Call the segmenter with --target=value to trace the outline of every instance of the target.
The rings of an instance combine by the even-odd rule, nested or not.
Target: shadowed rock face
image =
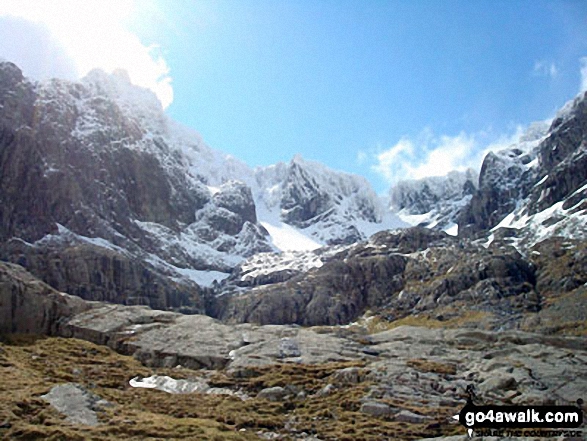
[[[21,264],[56,288],[90,299],[135,304],[147,304],[157,308],[183,308],[203,313],[201,289],[190,277],[190,271],[228,271],[232,268],[223,259],[224,255],[244,256],[272,249],[266,238],[267,232],[258,224],[251,190],[243,184],[228,181],[213,195],[199,179],[186,172],[186,158],[170,147],[174,140],[167,137],[167,121],[156,121],[164,113],[151,103],[131,113],[104,92],[103,88],[112,86],[107,81],[121,81],[107,76],[93,84],[91,80],[81,83],[54,80],[44,83],[30,83],[13,63],[1,62],[0,68],[0,258]],[[129,82],[125,87],[134,93],[147,92],[133,89]],[[146,122],[140,119],[142,113],[147,112]]]
[[[52,250],[8,244],[10,238],[19,238],[30,245],[51,234],[59,234],[58,224],[77,234],[89,237],[100,237],[122,246],[151,249],[150,241],[134,221],[156,222],[176,231],[179,224],[193,222],[196,210],[204,205],[208,197],[201,190],[195,189],[179,174],[169,174],[155,156],[130,149],[129,144],[142,135],[124,117],[118,108],[105,100],[89,99],[88,111],[94,113],[96,121],[106,121],[111,124],[89,141],[82,142],[71,135],[80,116],[72,102],[91,95],[82,85],[56,82],[55,87],[42,89],[24,79],[17,67],[10,63],[0,63],[0,204],[0,240],[3,244],[0,253],[3,259],[21,263],[55,287],[89,299],[115,301],[146,303],[156,307],[177,307],[198,294],[186,295],[187,288],[161,290],[161,285],[169,285],[169,281],[163,281],[141,263],[98,247],[79,247],[53,244]],[[54,95],[44,96],[48,90]]]
[[[89,95],[82,85],[64,85],[62,90],[55,88],[51,90],[56,96],[43,96],[35,86],[24,79],[16,67],[9,63],[1,63],[0,74],[6,84],[0,91],[0,194],[2,205],[0,209],[0,238],[4,240],[17,235],[30,243],[56,230],[55,224],[59,223],[81,234],[99,233],[108,238],[113,236],[112,226],[121,233],[138,233],[138,229],[132,227],[131,219],[160,223],[175,230],[180,222],[187,223],[194,221],[195,211],[207,201],[202,191],[194,191],[181,174],[170,175],[155,156],[130,149],[130,144],[141,136],[113,103],[96,100],[88,102],[89,110],[95,113],[97,121],[110,123],[96,140],[83,142],[71,135],[79,117],[72,103],[76,94]]]
[[[294,161],[289,168],[287,172],[287,178],[281,202],[283,212],[282,217],[289,223],[302,228],[306,226],[308,221],[326,212],[333,207],[330,195],[321,191],[320,186],[312,177],[308,175],[306,170]]]
[[[31,275],[20,266],[7,263],[0,262],[0,333],[25,333],[51,335],[56,334],[60,324],[77,312],[87,310],[90,306],[79,298],[60,293]]]
[[[160,309],[172,307],[186,311],[203,313],[205,309],[200,288],[195,285],[189,286],[174,282],[172,278],[155,270],[124,252],[88,244],[60,244],[56,246],[47,245],[34,247],[20,241],[12,241],[5,246],[7,255],[56,289],[88,300],[127,304],[144,304]]]

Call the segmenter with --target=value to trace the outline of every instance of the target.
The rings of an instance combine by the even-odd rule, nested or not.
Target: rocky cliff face
[[[317,244],[326,245],[350,244],[367,238],[374,232],[407,225],[391,213],[387,213],[380,199],[371,188],[367,181],[362,177],[339,172],[334,172],[321,164],[303,159],[296,155],[289,164],[280,164],[256,170],[257,201],[263,215],[261,221],[274,226],[280,223],[294,227]]]
[[[18,265],[0,262],[0,334],[20,333],[44,335],[56,335],[60,325],[66,322],[73,315],[84,311],[90,308],[88,304],[79,298],[58,292],[29,273]]]
[[[94,70],[80,83],[58,80],[36,83],[27,80],[13,63],[0,62],[0,258],[20,263],[55,287],[92,299],[151,305],[158,308],[188,308],[202,312],[202,288],[225,278],[240,261],[254,254],[291,246],[301,237],[303,246],[353,242],[389,225],[382,222],[380,202],[365,180],[296,158],[292,162],[254,171],[236,160],[209,149],[195,133],[167,119],[153,93],[131,85],[124,71],[110,75]],[[274,237],[286,230],[286,237]]]
[[[375,235],[367,242],[352,246],[332,256],[325,256],[321,264],[298,275],[291,276],[282,282],[278,281],[258,286],[243,294],[230,297],[230,287],[225,288],[226,295],[220,298],[217,313],[223,320],[240,322],[271,323],[297,323],[302,325],[345,324],[355,320],[368,309],[377,311],[389,320],[396,320],[412,314],[429,313],[447,320],[460,314],[460,308],[466,308],[486,312],[500,318],[502,327],[518,319],[527,311],[538,311],[541,307],[540,295],[536,288],[535,266],[514,249],[497,247],[490,249],[454,238],[444,233],[422,228],[412,228],[395,232],[382,232]]]
[[[468,204],[477,187],[478,175],[474,170],[470,169],[464,172],[454,171],[443,177],[431,177],[418,180],[401,181],[391,188],[389,194],[389,208],[408,224],[443,230],[456,236],[456,223],[462,208]]]
[[[0,120],[0,238],[3,242],[0,253],[3,258],[21,263],[59,289],[66,289],[85,298],[144,304],[160,307],[180,307],[196,300],[193,306],[198,310],[198,271],[225,271],[232,267],[231,256],[270,250],[265,231],[257,222],[250,190],[228,183],[213,195],[203,183],[186,173],[184,158],[170,147],[169,129],[156,99],[140,89],[133,89],[120,74],[110,77],[94,72],[81,85],[57,80],[39,84],[28,82],[13,64],[1,62]],[[123,94],[126,89],[147,96],[129,97]],[[136,106],[129,109],[133,99],[140,99]],[[121,97],[119,101],[112,100],[114,93]]]
[[[531,244],[553,235],[561,235],[575,237],[585,237],[584,220],[587,177],[587,111],[587,97],[583,93],[564,108],[549,126],[544,124],[532,126],[519,143],[501,151],[488,154],[483,163],[479,180],[479,187],[459,217],[459,234],[468,237],[479,236],[491,229],[512,227],[519,229],[519,238]]]

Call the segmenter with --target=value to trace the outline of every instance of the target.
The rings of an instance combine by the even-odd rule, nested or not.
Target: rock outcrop
[[[59,326],[75,313],[86,310],[90,307],[87,303],[80,299],[57,291],[33,276],[20,266],[8,263],[0,262],[0,333],[25,333],[47,335],[54,335],[59,330]]]
[[[194,283],[173,280],[173,272],[166,273],[156,267],[135,258],[129,253],[120,248],[109,246],[105,243],[80,241],[72,234],[67,242],[62,235],[59,239],[45,239],[42,244],[33,245],[20,240],[7,241],[0,254],[1,258],[15,261],[57,290],[91,301],[101,301],[131,305],[136,304],[145,304],[160,309],[173,309],[203,313],[205,309],[205,296],[200,288]]]
[[[540,300],[535,288],[535,267],[513,248],[487,248],[454,238],[444,233],[418,227],[394,232],[382,232],[375,235],[366,243],[355,245],[328,258],[322,265],[290,278],[284,282],[258,286],[248,292],[233,296],[225,295],[218,300],[217,315],[227,321],[283,324],[292,323],[303,325],[333,325],[350,323],[369,309],[379,311],[391,320],[423,312],[434,313],[447,319],[462,308],[519,318],[526,311],[540,310]],[[501,326],[506,324],[500,318]]]
[[[87,390],[79,385],[67,383],[54,386],[48,394],[40,396],[52,405],[56,410],[66,416],[66,421],[73,424],[80,424],[88,426],[95,426],[99,425],[97,412],[110,405],[107,401]]]
[[[106,345],[123,354],[131,355],[149,368],[139,373],[151,372],[151,377],[140,379],[135,371],[119,372],[124,363],[77,340],[54,339],[50,347],[62,347],[68,361],[79,356],[81,364],[62,369],[58,358],[47,358],[48,344],[44,342],[32,351],[12,348],[0,342],[0,366],[12,379],[18,370],[12,368],[15,359],[30,372],[42,368],[42,381],[48,375],[77,382],[58,385],[42,397],[67,416],[71,430],[81,423],[86,431],[99,422],[102,412],[108,419],[127,414],[129,404],[145,396],[127,390],[142,386],[190,396],[184,401],[175,394],[170,412],[184,414],[193,410],[193,400],[204,400],[197,395],[210,396],[216,406],[228,399],[233,412],[248,414],[259,406],[279,413],[268,428],[267,417],[246,417],[246,428],[255,428],[259,436],[297,436],[307,440],[307,426],[320,438],[333,438],[340,425],[356,431],[355,419],[361,421],[360,438],[372,440],[396,437],[415,440],[419,434],[455,433],[450,418],[464,406],[469,389],[474,391],[479,404],[523,405],[572,404],[587,393],[587,355],[585,338],[510,330],[482,330],[480,322],[469,328],[458,328],[448,319],[431,329],[424,326],[399,326],[373,334],[363,325],[310,328],[288,325],[225,324],[206,316],[153,310],[145,306],[129,306],[90,302],[58,293],[13,264],[0,264],[0,308],[2,332],[51,333]],[[537,259],[546,259],[550,249],[562,260],[563,283],[580,284],[585,278],[583,249],[569,251],[555,242],[538,249]],[[14,435],[27,411],[21,408],[0,426],[0,432]],[[548,272],[558,271],[554,265],[538,272],[539,285],[544,290],[559,289],[546,282]],[[486,269],[490,274],[510,274],[507,263]],[[102,432],[120,431],[125,422],[117,420],[117,425],[102,425]],[[401,243],[404,251],[410,249],[405,238],[387,238],[387,243]],[[88,392],[98,378],[102,393]],[[97,367],[90,360],[93,352],[100,359]],[[39,406],[31,395],[28,406]],[[27,307],[12,299],[24,299]],[[19,392],[23,398],[34,392]],[[536,329],[548,332],[540,323]],[[161,401],[161,395],[147,399]],[[34,327],[26,322],[34,317]],[[307,425],[319,419],[318,426]]]

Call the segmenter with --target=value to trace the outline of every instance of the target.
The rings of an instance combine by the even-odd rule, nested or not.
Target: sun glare
[[[150,89],[156,94],[165,108],[174,100],[167,64],[156,52],[157,48],[146,46],[140,41],[139,37],[126,29],[125,21],[131,18],[136,20],[140,13],[137,3],[131,0],[98,0],[94,1],[62,0],[47,2],[39,2],[11,0],[4,0],[0,5],[0,16],[14,16],[44,25],[73,62],[78,77],[82,77],[94,68],[100,68],[108,72],[121,68],[127,70],[133,83]]]

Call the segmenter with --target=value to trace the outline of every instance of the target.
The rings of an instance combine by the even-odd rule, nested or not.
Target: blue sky
[[[451,169],[478,165],[486,148],[506,145],[530,122],[548,118],[587,83],[587,1],[494,0],[452,1],[323,1],[157,1],[130,2],[120,22],[129,40],[134,37],[145,47],[159,69],[152,68],[166,94],[167,114],[198,131],[211,147],[222,150],[254,166],[290,160],[295,154],[367,177],[378,192],[383,192],[397,179],[447,173]]]

